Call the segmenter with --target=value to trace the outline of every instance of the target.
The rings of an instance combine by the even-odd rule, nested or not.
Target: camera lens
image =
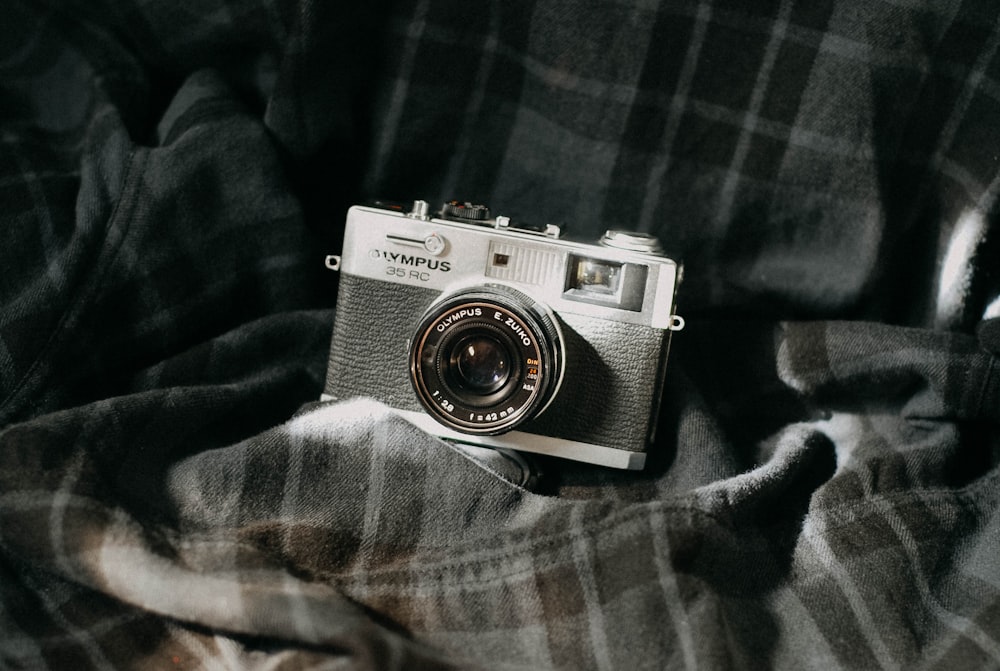
[[[563,345],[558,325],[549,309],[520,291],[501,285],[483,285],[454,293],[433,304],[419,324],[410,348],[411,382],[422,405],[437,420],[450,428],[467,433],[488,434],[503,433],[539,414],[554,396],[562,377]]]
[[[494,392],[505,384],[510,376],[511,357],[506,347],[496,338],[486,335],[474,335],[464,339],[459,343],[451,357],[450,362],[462,385],[471,392],[485,394]]]

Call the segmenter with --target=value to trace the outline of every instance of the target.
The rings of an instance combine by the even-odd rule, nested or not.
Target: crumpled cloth
[[[242,2],[12,4],[0,32],[0,668],[400,668],[581,669],[654,668],[995,668],[1000,666],[1000,363],[996,258],[999,7],[910,3],[521,3],[458,7],[424,1],[343,8],[327,2]],[[319,403],[336,300],[336,275],[323,268],[323,255],[338,252],[345,206],[374,196],[482,199],[511,216],[558,223],[586,238],[612,227],[652,230],[687,270],[677,301],[689,326],[674,337],[657,439],[640,474],[539,457],[538,487],[522,488],[481,456],[428,436],[372,400]]]

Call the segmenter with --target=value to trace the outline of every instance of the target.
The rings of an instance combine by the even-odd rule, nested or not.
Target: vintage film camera
[[[486,206],[451,201],[433,215],[426,201],[417,201],[410,207],[382,204],[352,207],[348,212],[342,256],[327,257],[327,266],[341,273],[324,399],[337,401],[361,395],[381,400],[424,431],[461,443],[539,453],[618,468],[641,469],[655,429],[671,333],[682,328],[684,321],[673,312],[680,267],[662,254],[657,238],[641,233],[609,231],[597,245],[561,239],[558,226],[529,227],[490,213]]]

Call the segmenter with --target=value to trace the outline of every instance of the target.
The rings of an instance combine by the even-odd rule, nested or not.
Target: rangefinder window
[[[648,267],[640,264],[622,263],[589,257],[570,255],[569,259],[566,286],[563,296],[567,299],[633,311],[641,311]]]

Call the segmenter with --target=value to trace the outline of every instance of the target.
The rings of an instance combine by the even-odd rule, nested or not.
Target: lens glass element
[[[510,375],[511,362],[509,352],[496,338],[485,335],[475,335],[462,340],[455,349],[451,363],[458,376],[460,384],[468,391],[486,394],[494,392],[505,384]]]

